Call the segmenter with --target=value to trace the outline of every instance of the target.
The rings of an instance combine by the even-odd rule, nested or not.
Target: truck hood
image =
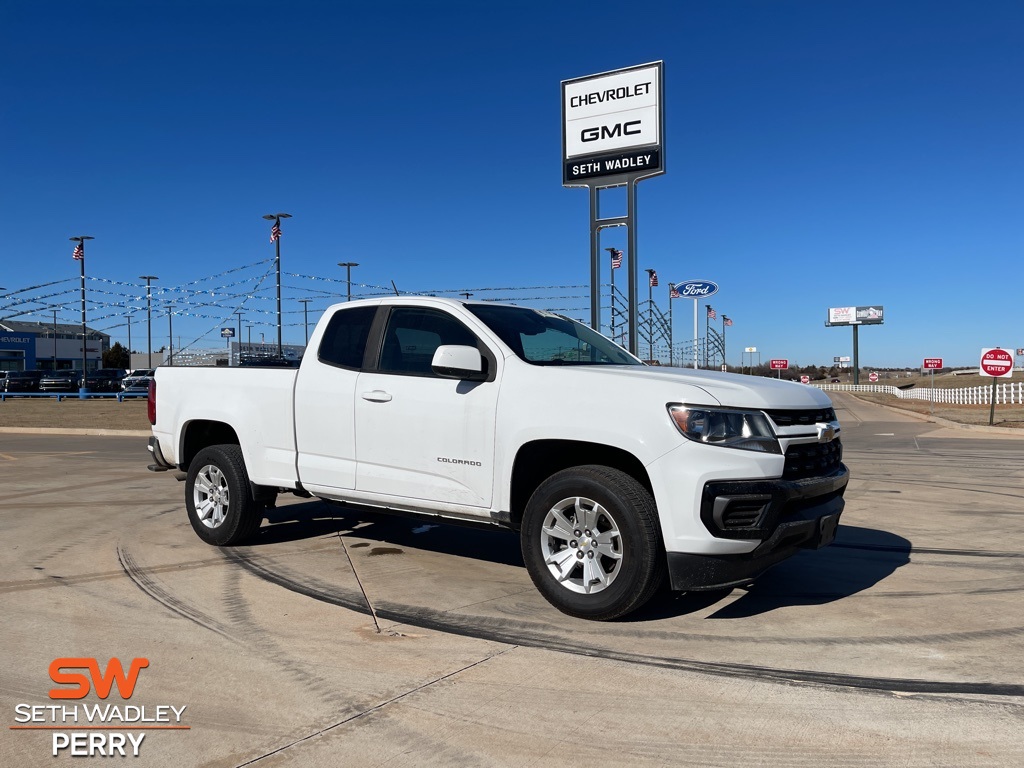
[[[830,398],[818,388],[798,383],[760,377],[714,371],[669,367],[645,366],[573,366],[555,368],[558,372],[578,379],[580,386],[587,386],[586,382],[599,378],[618,386],[625,396],[631,384],[646,388],[663,384],[666,401],[688,402],[692,404],[717,405],[742,408],[801,409],[826,408],[832,405]],[[695,393],[692,388],[701,390],[707,395],[699,403],[694,397]]]

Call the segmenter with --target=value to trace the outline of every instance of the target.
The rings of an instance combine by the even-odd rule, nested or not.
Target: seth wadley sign
[[[598,177],[648,171],[656,172],[661,169],[660,64],[653,64],[580,80],[564,82],[563,90],[564,182]]]

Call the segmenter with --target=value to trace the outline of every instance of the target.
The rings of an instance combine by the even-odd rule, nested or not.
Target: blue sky
[[[273,255],[265,213],[284,211],[283,267],[285,278],[285,342],[303,340],[301,298],[310,298],[310,320],[346,289],[338,261],[352,261],[356,296],[395,283],[405,291],[476,290],[475,298],[546,296],[573,317],[589,317],[588,197],[585,190],[561,188],[559,81],[656,60],[665,61],[667,174],[639,184],[637,265],[659,273],[658,305],[666,312],[668,281],[712,279],[722,287],[710,304],[735,321],[728,334],[730,363],[738,364],[743,346],[805,365],[852,353],[850,330],[823,327],[828,306],[884,305],[887,323],[860,332],[861,362],[868,366],[918,365],[924,356],[942,356],[948,364],[975,365],[981,346],[1024,347],[1024,210],[1024,4],[1018,2],[596,2],[227,2],[11,2],[0,7],[0,142],[0,195],[5,224],[0,267],[0,316],[39,308],[18,318],[49,320],[54,303],[66,322],[78,322],[78,269],[67,237],[88,233],[89,316],[124,342],[124,312],[144,307],[138,275],[157,274],[158,300],[176,300],[175,335],[196,346],[220,346],[218,330],[239,306],[256,333],[275,337],[271,281],[259,284]],[[675,301],[676,338],[692,336],[692,302]],[[200,307],[192,290],[214,289],[216,307]],[[601,246],[625,247],[625,231],[610,230]],[[606,195],[609,210],[625,200],[620,192]],[[529,288],[539,290],[482,292],[482,288]]]

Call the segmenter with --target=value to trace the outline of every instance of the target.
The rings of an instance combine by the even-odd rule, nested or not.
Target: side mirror
[[[433,356],[431,366],[433,372],[438,376],[463,380],[482,380],[487,379],[482,355],[476,347],[457,345],[442,345],[437,348]]]

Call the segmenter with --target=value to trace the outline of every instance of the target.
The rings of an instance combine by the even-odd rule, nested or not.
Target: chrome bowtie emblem
[[[825,443],[830,442],[835,438],[836,430],[831,424],[821,423],[816,424],[818,443]]]

